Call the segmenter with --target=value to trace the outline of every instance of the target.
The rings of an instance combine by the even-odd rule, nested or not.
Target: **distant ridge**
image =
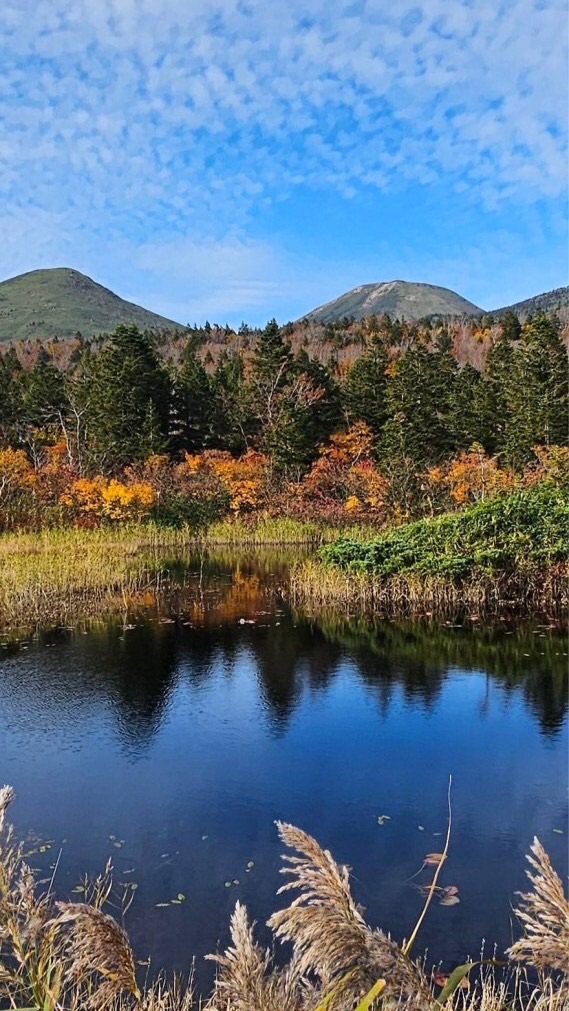
[[[535,296],[511,305],[494,310],[489,315],[498,316],[511,309],[522,321],[530,315],[540,311],[551,311],[569,307],[569,286],[564,286]]]
[[[394,280],[394,281],[366,284],[354,288],[335,299],[307,313],[304,319],[323,323],[336,321],[344,317],[359,319],[372,315],[382,315],[386,314],[411,321],[434,315],[447,316],[478,316],[484,311],[450,289],[430,284]]]
[[[113,330],[119,323],[135,323],[142,329],[185,329],[182,325],[125,300],[85,275],[73,269],[63,267],[30,271],[0,283],[0,340],[12,340],[30,338],[70,337],[79,332],[86,337]]]

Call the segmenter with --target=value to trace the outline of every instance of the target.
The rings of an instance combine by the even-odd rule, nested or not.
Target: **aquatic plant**
[[[478,981],[464,990],[465,981],[476,963],[465,963],[447,977],[426,970],[424,960],[411,960],[410,949],[434,893],[448,851],[450,821],[443,853],[428,855],[424,864],[436,867],[423,910],[407,943],[399,944],[381,929],[369,927],[351,893],[348,868],[341,865],[309,835],[290,825],[278,824],[279,835],[289,850],[283,870],[291,878],[279,891],[298,893],[286,908],[274,913],[269,922],[275,938],[291,942],[293,955],[283,969],[276,966],[269,951],[263,950],[256,941],[245,907],[238,902],[230,922],[231,943],[223,953],[216,953],[217,973],[212,993],[204,1002],[195,1003],[192,981],[167,983],[163,976],[145,988],[136,980],[136,960],[124,928],[104,910],[112,885],[110,865],[85,891],[85,902],[57,902],[53,895],[54,875],[43,893],[26,861],[23,843],[18,841],[5,816],[15,792],[7,786],[0,789],[0,1001],[5,1007],[27,1011],[193,1011],[199,1007],[204,1011],[342,1011],[404,1008],[410,1011],[564,1011],[569,1007],[569,906],[560,881],[539,841],[534,840],[530,858],[532,891],[522,896],[517,914],[527,933],[508,952],[512,965],[519,961],[537,972],[532,982],[523,969],[513,968],[510,977],[500,978],[493,961],[485,966]]]
[[[467,507],[460,512],[406,524],[367,540],[342,537],[321,549],[319,562],[310,561],[296,567],[292,574],[291,589],[294,603],[347,606],[354,609],[412,611],[430,609],[453,611],[463,606],[484,611],[507,609],[531,612],[563,610],[567,607],[567,553],[569,546],[569,502],[562,488],[544,484]]]

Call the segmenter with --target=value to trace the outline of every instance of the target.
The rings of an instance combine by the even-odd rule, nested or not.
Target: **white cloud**
[[[271,293],[282,294],[283,258],[267,242],[242,240],[252,215],[300,187],[339,193],[346,200],[366,187],[383,191],[442,183],[473,203],[495,208],[560,197],[565,191],[567,141],[565,79],[567,66],[564,0],[402,0],[395,4],[354,0],[150,0],[5,0],[0,17],[0,47],[4,55],[0,111],[0,167],[5,209],[0,268],[6,275],[47,262],[49,255],[83,269],[123,262],[121,250],[127,250],[132,276],[153,277],[160,300],[179,299],[180,282],[185,280],[191,305],[223,308],[227,291],[250,311]],[[285,265],[285,272],[301,290],[307,272]]]
[[[40,200],[54,199],[52,187],[68,171],[80,207],[89,206],[95,188],[104,187],[108,205],[133,204],[160,196],[168,209],[180,194],[198,217],[212,214],[211,193],[247,208],[255,194],[298,184],[299,179],[341,189],[363,181],[381,186],[394,178],[469,177],[491,200],[513,188],[533,194],[559,193],[564,185],[565,98],[563,91],[565,5],[558,0],[513,0],[501,6],[479,0],[431,0],[420,7],[412,0],[381,6],[374,0],[351,7],[340,0],[287,0],[240,2],[201,0],[182,6],[177,0],[137,3],[127,0],[9,0],[3,7],[4,38],[3,123],[7,138],[2,173],[10,173],[15,197],[24,172],[34,181]],[[346,164],[343,148],[352,138],[355,156]]]

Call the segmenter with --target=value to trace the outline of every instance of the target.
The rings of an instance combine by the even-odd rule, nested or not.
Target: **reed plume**
[[[112,1000],[123,992],[131,993],[138,1001],[142,997],[136,981],[134,956],[126,933],[114,918],[94,906],[82,903],[56,903],[59,914],[53,922],[58,931],[63,930],[63,942],[67,976],[77,987],[86,986],[89,992],[84,1005],[86,1011],[99,1011],[110,1006]]]
[[[382,930],[369,928],[351,894],[348,867],[336,863],[329,851],[323,850],[310,835],[288,824],[278,822],[277,826],[281,840],[300,856],[283,856],[286,865],[281,872],[292,876],[279,890],[280,894],[296,888],[300,892],[288,907],[273,914],[268,923],[278,938],[292,942],[300,972],[317,978],[324,993],[335,993],[329,1008],[348,1010],[380,977],[386,980],[384,999],[401,1002],[408,1008],[421,1011],[432,1002],[432,996],[423,972],[417,965],[403,955],[401,948]]]
[[[528,893],[520,893],[520,904],[516,912],[525,929],[525,936],[510,947],[508,954],[511,959],[521,961],[540,970],[553,969],[569,976],[569,903],[564,893],[562,882],[554,870],[547,854],[538,839],[534,838],[527,860],[536,873],[527,870],[527,875],[534,888]]]
[[[206,956],[217,963],[219,970],[215,981],[213,994],[206,1006],[206,1011],[278,1011],[301,1011],[308,1006],[306,1002],[308,987],[304,986],[299,965],[294,960],[282,971],[273,968],[270,952],[261,948],[254,940],[254,925],[249,924],[247,909],[238,901],[229,923],[232,945],[222,954]]]

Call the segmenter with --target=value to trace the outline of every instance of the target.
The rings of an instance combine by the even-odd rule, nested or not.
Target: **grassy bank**
[[[215,524],[205,532],[188,528],[161,527],[151,524],[99,528],[94,530],[52,529],[37,533],[7,534],[0,536],[0,628],[51,626],[127,610],[131,607],[180,586],[178,567],[173,562],[192,552],[225,547],[232,550],[270,547],[278,550],[293,547],[313,550],[338,534],[338,530],[313,523],[303,523],[287,519],[261,518],[254,522],[232,521]],[[370,531],[354,528],[350,531],[352,539],[365,536]]]
[[[283,870],[289,881],[280,891],[294,890],[292,900],[267,920],[275,944],[286,942],[290,961],[282,967],[258,944],[245,907],[238,901],[230,922],[231,945],[212,956],[218,968],[211,995],[196,1000],[190,983],[170,985],[163,979],[147,986],[126,932],[109,913],[112,904],[124,916],[135,895],[126,885],[122,902],[113,891],[110,862],[99,878],[80,887],[81,901],[55,902],[56,867],[47,887],[36,879],[26,860],[25,846],[18,842],[4,817],[14,793],[7,785],[0,789],[0,937],[0,1004],[25,1011],[284,1011],[374,1011],[402,1008],[414,1011],[566,1011],[569,994],[569,907],[561,881],[536,838],[529,853],[531,891],[518,898],[518,938],[505,954],[510,974],[500,972],[506,961],[485,965],[478,980],[475,973],[482,963],[468,962],[445,974],[415,955],[416,941],[432,902],[453,905],[459,902],[457,887],[444,883],[452,820],[449,784],[449,819],[443,851],[426,855],[423,867],[421,912],[406,941],[400,943],[380,929],[369,926],[352,895],[348,868],[339,864],[311,836],[289,824],[276,823],[286,851]]]
[[[294,568],[291,579],[291,592],[294,603],[320,607],[330,606],[375,612],[395,612],[453,611],[461,607],[476,611],[560,612],[567,609],[567,555],[569,544],[569,503],[562,489],[545,485],[467,507],[460,512],[407,524],[368,540],[343,537],[321,549],[318,560],[306,562]]]

